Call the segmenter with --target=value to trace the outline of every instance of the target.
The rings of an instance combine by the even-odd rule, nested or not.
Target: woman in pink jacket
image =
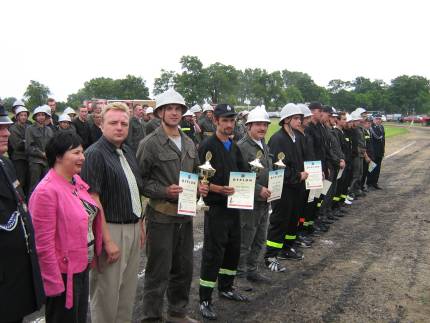
[[[36,244],[45,292],[47,297],[45,314],[46,322],[77,323],[86,323],[88,304],[88,293],[89,287],[88,274],[89,266],[101,250],[102,224],[98,206],[88,193],[88,185],[77,175],[80,171],[84,161],[83,149],[80,137],[71,133],[60,133],[49,141],[46,148],[46,156],[50,169],[48,173],[38,185],[31,196],[29,206],[34,226]]]

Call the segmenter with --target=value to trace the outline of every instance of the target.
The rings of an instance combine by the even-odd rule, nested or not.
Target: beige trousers
[[[119,260],[111,265],[106,262],[107,257],[104,251],[99,259],[99,264],[100,272],[96,268],[90,271],[90,297],[91,319],[92,323],[126,323],[132,321],[132,315],[136,292],[138,268],[140,260],[140,244],[141,226],[139,222],[135,224],[116,224],[108,223],[110,234],[112,239],[118,246],[121,252]]]

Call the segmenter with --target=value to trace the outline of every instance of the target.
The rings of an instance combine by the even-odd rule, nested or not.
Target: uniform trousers
[[[268,222],[269,204],[266,202],[258,202],[256,201],[254,205],[254,210],[240,210],[241,224],[241,242],[240,259],[238,267],[238,271],[245,272],[252,272],[257,270],[257,264],[259,256],[266,240]]]
[[[360,191],[361,189],[361,181],[363,173],[363,157],[358,156],[354,156],[352,160],[352,168],[353,166],[352,173],[352,180],[350,190],[352,193],[356,193]]]
[[[377,165],[372,172],[369,173],[367,179],[367,184],[370,185],[374,185],[378,184],[378,182],[380,174],[383,157],[377,157],[379,158],[374,158],[374,161]]]
[[[29,162],[29,170],[30,174],[29,185],[29,195],[27,196],[30,196],[41,179],[45,176],[48,171],[48,167],[42,164],[38,163]]]
[[[174,316],[184,316],[189,302],[189,295],[193,271],[193,222],[191,221],[184,223],[160,223],[150,217],[146,219],[146,248],[147,260],[143,293],[143,319],[160,319],[162,315],[164,295],[166,294],[168,303],[168,313]]]
[[[241,232],[240,215],[238,209],[229,209],[223,206],[215,205],[211,205],[209,210],[205,212],[204,223],[204,245],[203,245],[199,293],[200,297],[200,301],[211,301],[212,293],[215,283],[218,277],[218,290],[223,291],[229,291],[233,288],[233,284],[240,256],[241,236]]]

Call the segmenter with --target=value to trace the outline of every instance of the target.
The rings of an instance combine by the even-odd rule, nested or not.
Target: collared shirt
[[[80,175],[90,186],[89,192],[98,194],[104,210],[106,221],[110,223],[130,223],[136,220],[136,216],[133,214],[131,197],[129,187],[126,176],[124,172],[115,146],[102,136],[99,140],[88,148],[85,152],[86,159]],[[136,178],[136,182],[138,186],[141,195],[143,188],[141,174],[133,150],[124,143],[121,148]]]

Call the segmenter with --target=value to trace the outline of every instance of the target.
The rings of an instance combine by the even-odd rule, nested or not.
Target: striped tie
[[[125,157],[122,150],[120,149],[116,149],[116,151],[119,157],[121,165],[126,176],[126,177],[128,184],[131,197],[133,213],[138,217],[141,217],[142,209],[140,198],[139,190],[137,184],[136,179],[130,167],[128,162]]]

